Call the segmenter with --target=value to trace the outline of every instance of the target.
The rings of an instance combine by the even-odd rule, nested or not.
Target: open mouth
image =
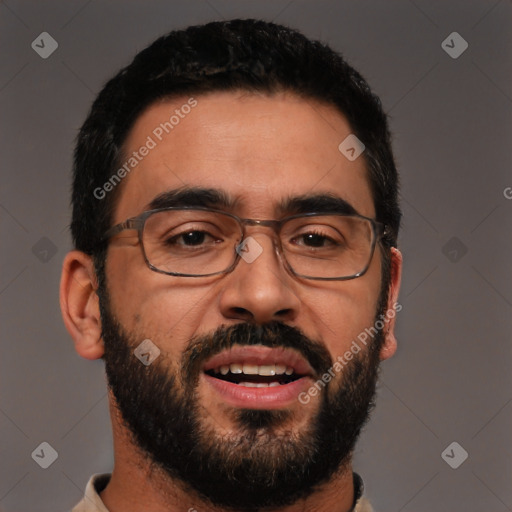
[[[228,365],[222,365],[205,371],[206,374],[217,379],[236,384],[241,386],[258,388],[271,387],[275,387],[288,384],[297,380],[304,376],[296,372],[293,367],[282,364],[268,364],[262,365],[243,363],[232,363]]]
[[[299,352],[289,348],[279,347],[273,348],[261,345],[244,346],[240,345],[235,345],[228,349],[211,357],[203,366],[203,374],[207,388],[213,392],[215,397],[221,397],[222,401],[237,408],[268,410],[292,407],[297,401],[297,396],[309,386],[309,381],[315,374],[309,363]]]

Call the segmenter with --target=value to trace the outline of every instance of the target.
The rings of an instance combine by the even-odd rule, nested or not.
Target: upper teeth
[[[264,376],[285,375],[292,375],[294,371],[292,367],[280,364],[262,365],[233,363],[229,365],[223,365],[214,369],[214,373],[221,373],[222,375],[226,375],[230,372],[234,374],[257,375]]]

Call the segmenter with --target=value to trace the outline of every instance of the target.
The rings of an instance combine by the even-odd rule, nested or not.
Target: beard
[[[179,361],[170,361],[164,352],[149,366],[143,365],[132,352],[143,339],[126,333],[111,311],[108,294],[102,292],[100,299],[103,338],[105,346],[104,357],[108,384],[132,441],[142,452],[153,469],[179,485],[185,492],[194,494],[213,506],[241,511],[251,511],[290,505],[308,496],[348,466],[357,439],[373,408],[379,367],[379,351],[384,337],[380,330],[370,346],[357,354],[343,369],[339,377],[326,384],[319,396],[316,409],[305,427],[293,427],[293,411],[236,409],[226,412],[236,427],[228,431],[215,425],[213,420],[201,405],[197,389],[204,362],[212,356],[234,345],[260,345],[295,349],[308,361],[319,379],[334,364],[323,343],[310,339],[299,329],[277,322],[260,325],[241,323],[227,327],[223,326],[211,333],[190,339]]]

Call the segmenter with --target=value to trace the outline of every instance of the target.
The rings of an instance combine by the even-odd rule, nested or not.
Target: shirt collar
[[[109,512],[100,497],[100,493],[104,490],[110,481],[111,474],[96,474],[91,477],[87,485],[84,498],[80,504],[81,508],[75,507],[72,512]],[[364,484],[362,479],[355,471],[353,474],[354,498],[350,512],[364,512],[372,510],[368,502],[362,498],[364,491]]]

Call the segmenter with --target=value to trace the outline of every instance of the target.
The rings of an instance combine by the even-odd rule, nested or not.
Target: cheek
[[[146,265],[138,247],[127,250],[114,250],[109,256],[107,267],[108,287],[113,311],[126,332],[142,339],[149,338],[162,350],[175,356],[183,350],[185,343],[201,329],[205,306],[211,298],[211,285],[164,275],[151,271]]]
[[[374,324],[377,304],[377,299],[368,295],[357,296],[332,296],[328,296],[327,299],[319,300],[317,304],[312,304],[312,317],[317,319],[316,324],[321,331],[321,336],[331,347],[333,344],[341,349],[366,328]]]
[[[316,289],[306,295],[307,299],[303,303],[312,324],[312,333],[322,339],[327,346],[333,358],[344,353],[357,338],[368,329],[374,326],[380,295],[380,282],[381,276],[379,259],[375,258],[377,264],[372,264],[366,274],[359,278],[343,282],[331,283],[322,290]]]

